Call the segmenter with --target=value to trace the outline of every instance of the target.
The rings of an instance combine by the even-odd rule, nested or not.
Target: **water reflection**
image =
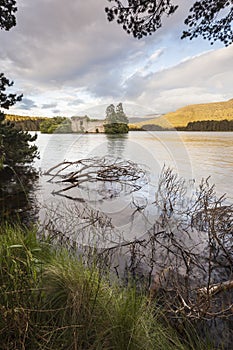
[[[188,181],[194,178],[198,184],[202,178],[206,178],[211,174],[211,184],[216,183],[217,194],[227,193],[228,197],[232,202],[232,180],[233,146],[232,133],[212,133],[178,132],[130,132],[129,134],[121,135],[89,134],[79,135],[75,134],[59,135],[39,135],[37,143],[41,151],[41,161],[39,165],[44,171],[64,160],[75,161],[82,159],[107,156],[115,158],[121,158],[133,161],[148,171],[148,184],[141,192],[134,193],[133,200],[129,200],[123,195],[114,199],[101,202],[97,199],[90,203],[94,210],[99,210],[112,218],[113,224],[125,232],[134,234],[143,233],[146,226],[138,211],[134,217],[140,218],[132,229],[131,224],[131,215],[135,209],[131,202],[144,206],[145,198],[149,203],[153,203],[159,176],[164,165],[172,167],[179,177],[183,177]],[[48,203],[53,202],[60,205],[64,203],[65,199],[59,199],[52,196],[53,187],[41,177],[41,189],[37,194],[43,207]],[[90,200],[85,191],[80,188],[82,198]],[[143,211],[147,220],[150,213],[148,207]],[[96,183],[96,196],[100,185]],[[93,199],[92,191],[89,197]]]
[[[0,189],[0,222],[6,222],[10,223],[15,222],[19,222],[24,224],[29,225],[36,222],[38,218],[38,213],[39,209],[37,203],[36,197],[36,193],[38,186],[38,172],[34,169],[28,169],[23,173],[19,175],[11,172],[1,172],[0,180],[1,184]]]
[[[123,156],[126,146],[128,139],[128,134],[120,134],[114,135],[108,134],[106,135],[107,141],[107,147],[108,155],[109,155],[115,158],[123,158]]]

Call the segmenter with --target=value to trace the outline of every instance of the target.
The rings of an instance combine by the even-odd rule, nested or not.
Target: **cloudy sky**
[[[17,26],[8,32],[0,31],[0,55],[1,71],[15,83],[12,92],[23,93],[24,97],[22,102],[11,108],[11,113],[23,115],[50,116],[61,115],[65,116],[80,115],[87,113],[92,117],[103,116],[107,104],[122,102],[128,115],[160,114],[172,111],[187,104],[229,100],[233,96],[232,82],[233,78],[232,62],[233,56],[233,45],[226,48],[220,42],[211,46],[209,42],[200,38],[192,41],[179,39],[184,28],[183,22],[193,2],[192,0],[176,0],[180,7],[176,14],[169,18],[165,18],[163,27],[150,37],[139,40],[127,35],[118,24],[107,21],[104,9],[110,3],[106,0],[18,0]]]

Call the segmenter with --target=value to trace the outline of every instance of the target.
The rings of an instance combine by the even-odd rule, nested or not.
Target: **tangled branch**
[[[160,177],[154,201],[155,210],[158,214],[151,223],[151,228],[142,236],[131,240],[116,230],[110,218],[99,211],[88,210],[88,203],[76,203],[75,212],[68,209],[67,213],[60,215],[60,211],[54,210],[54,221],[56,227],[61,227],[61,223],[68,220],[66,237],[79,242],[80,234],[84,244],[79,246],[87,260],[91,259],[93,251],[86,249],[89,244],[95,247],[94,258],[102,271],[111,269],[111,276],[117,276],[124,284],[133,279],[139,287],[149,289],[149,301],[159,298],[168,314],[177,321],[187,317],[191,320],[213,320],[222,327],[221,322],[232,319],[233,303],[233,205],[227,202],[225,196],[217,196],[214,186],[210,184],[210,179],[203,179],[198,186],[179,177],[170,168],[164,168]],[[75,163],[66,162],[51,169],[48,173],[51,177],[50,182],[55,180],[60,183],[68,182],[78,187],[86,181],[119,182],[132,184],[133,190],[145,180],[145,173],[133,163],[120,160],[93,159],[89,160],[82,160]],[[75,221],[76,235],[70,236],[70,227],[75,232],[72,225]],[[135,208],[138,212],[144,208],[138,204]],[[80,168],[71,169],[74,164]],[[100,237],[104,238],[100,246]],[[90,171],[89,175],[82,176]]]
[[[113,184],[119,183],[126,192],[130,193],[138,190],[147,183],[146,172],[135,163],[129,160],[123,160],[119,158],[114,159],[106,156],[101,158],[95,157],[87,159],[83,159],[73,162],[65,161],[51,168],[44,174],[51,177],[49,181],[67,185],[63,188],[55,192],[57,194],[64,192],[76,187],[79,187],[83,184],[100,182]]]

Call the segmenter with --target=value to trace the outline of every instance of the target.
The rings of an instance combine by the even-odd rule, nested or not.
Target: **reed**
[[[148,302],[147,295],[137,291],[133,284],[123,287],[113,283],[110,284],[108,276],[104,275],[94,264],[87,266],[75,252],[52,244],[47,240],[37,238],[36,229],[27,229],[23,227],[5,225],[0,228],[0,337],[1,341],[0,348],[4,350],[29,349],[70,349],[74,350],[89,349],[113,350],[158,349],[162,350],[176,349],[180,350],[193,349],[209,349],[200,344],[193,348],[191,337],[183,340],[178,333],[162,320],[161,308],[154,302]]]

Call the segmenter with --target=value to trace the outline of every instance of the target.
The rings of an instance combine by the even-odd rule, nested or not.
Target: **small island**
[[[43,133],[96,133],[121,134],[128,133],[129,129],[128,124],[128,119],[123,109],[122,103],[119,103],[116,107],[112,104],[107,107],[106,112],[106,119],[91,119],[88,115],[80,116],[74,116],[70,118],[60,117],[48,118],[41,122],[40,127],[40,131]]]

